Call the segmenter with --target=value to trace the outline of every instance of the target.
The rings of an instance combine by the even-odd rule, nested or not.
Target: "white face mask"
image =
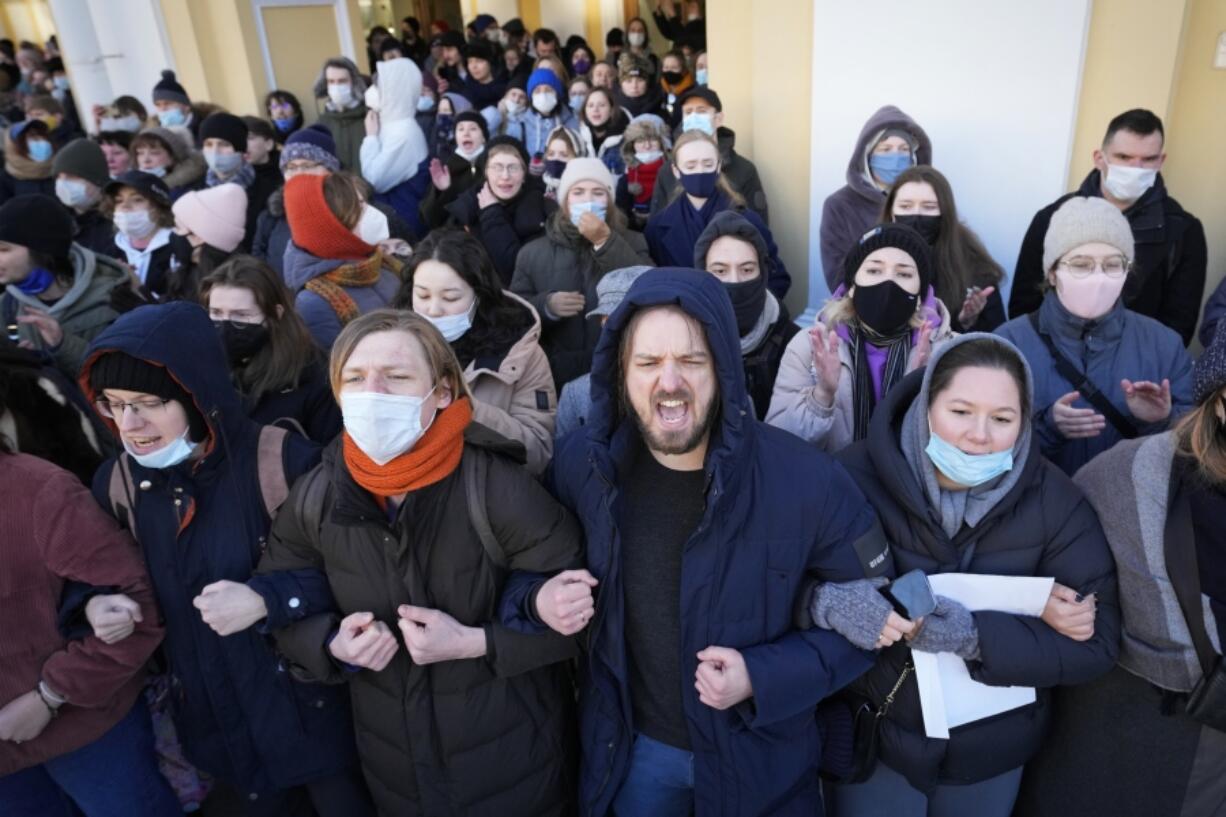
[[[515,118],[523,112],[523,107],[517,100],[506,100],[505,105],[506,111],[508,118]]]
[[[68,208],[88,208],[96,199],[89,190],[86,182],[79,180],[57,179],[55,183],[55,190],[57,198]]]
[[[651,150],[649,151],[635,151],[635,157],[638,162],[642,164],[651,164],[663,157],[662,151],[656,150]]]
[[[544,115],[548,115],[554,111],[557,105],[557,97],[555,93],[551,92],[542,92],[534,95],[532,99],[534,108],[540,113]]]
[[[376,86],[371,86],[366,91],[364,97],[365,104],[370,110],[380,111],[381,97],[380,89]]]
[[[645,44],[646,37],[644,33],[635,31],[628,34],[628,41],[631,46],[640,47]]]
[[[480,145],[470,151],[467,151],[457,145],[455,149],[455,153],[470,162],[474,161],[484,150],[484,145]]]
[[[352,86],[348,84],[333,84],[327,86],[328,97],[333,104],[339,107],[346,107],[352,102],[353,98]]]
[[[462,313],[454,315],[445,315],[437,318],[423,315],[443,336],[448,343],[453,343],[464,335],[471,327],[478,301],[475,296],[469,309]]]
[[[156,228],[148,210],[141,209],[132,211],[115,211],[113,221],[117,230],[131,238],[142,238],[151,234]]]
[[[104,132],[111,131],[124,131],[134,133],[139,131],[141,126],[141,121],[137,116],[129,114],[123,117],[117,118],[105,117],[101,119],[100,126],[100,130]]]
[[[1112,309],[1122,293],[1127,277],[1112,278],[1098,272],[1093,273],[1084,278],[1076,278],[1063,269],[1057,269],[1057,296],[1060,302],[1069,312],[1077,317],[1088,320],[1100,319]]]
[[[1108,164],[1108,171],[1103,183],[1105,190],[1114,198],[1120,201],[1129,202],[1137,200],[1155,184],[1158,171],[1154,169]]]
[[[173,467],[187,460],[194,452],[198,444],[187,442],[188,429],[182,435],[166,446],[156,451],[146,454],[137,454],[124,442],[125,451],[143,467],[160,470]]]
[[[353,231],[361,240],[373,246],[390,238],[390,231],[387,216],[378,209],[367,204],[363,206],[362,214]]]
[[[421,426],[421,408],[432,390],[424,397],[416,397],[368,392],[342,393],[340,402],[345,430],[362,451],[380,467],[413,448],[428,427]]]

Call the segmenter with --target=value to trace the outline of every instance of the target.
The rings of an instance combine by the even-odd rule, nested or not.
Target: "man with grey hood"
[[[1118,654],[1120,626],[1114,563],[1095,512],[1071,478],[1043,458],[1031,426],[1033,378],[1022,354],[1010,343],[993,335],[974,333],[958,337],[936,349],[924,370],[911,373],[884,397],[873,416],[869,435],[837,456],[877,512],[889,543],[895,576],[913,571],[1055,578],[1047,604],[1040,617],[985,610],[973,611],[941,595],[933,612],[903,624],[872,580],[818,585],[809,608],[816,626],[841,633],[858,647],[878,650],[876,665],[849,687],[880,711],[889,695],[894,697],[880,721],[879,755],[867,780],[832,786],[833,816],[884,812],[899,817],[1009,817],[1026,762],[1040,750],[1052,716],[1052,687],[1084,683],[1109,672]],[[960,657],[973,679],[986,685],[1035,687],[1036,702],[959,726],[946,740],[927,737],[910,654],[916,650]]]
[[[895,179],[906,169],[915,165],[930,165],[932,161],[932,146],[928,135],[912,118],[895,106],[887,105],[876,111],[865,124],[857,140],[846,173],[847,184],[827,197],[823,206],[820,230],[820,247],[823,272],[832,293],[841,281],[845,255],[865,232],[880,221],[886,197]]]

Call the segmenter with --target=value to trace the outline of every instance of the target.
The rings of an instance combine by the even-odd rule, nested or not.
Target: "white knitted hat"
[[[1051,270],[1060,259],[1071,250],[1083,244],[1101,242],[1117,248],[1132,263],[1134,256],[1134,239],[1128,221],[1119,209],[1100,197],[1073,197],[1060,206],[1052,216],[1044,239],[1043,250],[1043,265],[1045,273]]]

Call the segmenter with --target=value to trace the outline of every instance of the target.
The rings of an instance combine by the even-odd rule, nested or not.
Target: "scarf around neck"
[[[347,470],[357,484],[380,500],[408,493],[438,482],[450,475],[459,465],[463,449],[464,432],[473,419],[470,400],[466,397],[455,401],[446,408],[438,411],[430,426],[412,448],[382,466],[378,465],[363,452],[347,433],[343,433],[343,455]]]
[[[344,264],[307,282],[304,288],[318,295],[325,300],[337,315],[343,327],[359,316],[360,310],[353,298],[345,291],[345,287],[370,287],[378,283],[384,264],[399,274],[399,262],[391,258],[385,258],[381,250],[375,252],[371,257],[362,261]]]
[[[877,403],[891,388],[905,377],[912,344],[912,328],[908,325],[900,331],[888,336],[870,335],[857,325],[849,326],[854,377],[852,393],[853,400],[854,440],[861,440],[867,436],[871,415]]]

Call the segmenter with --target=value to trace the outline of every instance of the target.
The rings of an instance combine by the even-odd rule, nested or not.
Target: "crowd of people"
[[[798,325],[784,303],[793,279],[771,235],[767,193],[710,87],[701,3],[664,0],[654,20],[672,48],[656,51],[639,17],[596,44],[480,14],[462,31],[413,19],[369,33],[366,70],[340,55],[323,63],[309,102],[275,89],[259,111],[230,112],[196,98],[167,70],[151,88],[152,109],[125,95],[81,118],[56,47],[0,41],[0,113],[6,121],[0,189],[0,673],[0,813],[17,817],[204,814],[341,817],[427,815],[801,815],[935,817],[1226,815],[1226,534],[1226,288],[1205,298],[1205,231],[1163,185],[1164,123],[1141,108],[1112,118],[1080,188],[1038,211],[1008,273],[964,222],[932,141],[917,121],[890,104],[870,116],[853,147],[845,186],[826,198],[818,241],[831,296],[812,325]],[[933,736],[918,680],[917,653],[941,655],[982,686],[1033,688],[1031,700]],[[926,576],[951,573],[1050,580],[1041,616],[994,610],[933,593]]]

